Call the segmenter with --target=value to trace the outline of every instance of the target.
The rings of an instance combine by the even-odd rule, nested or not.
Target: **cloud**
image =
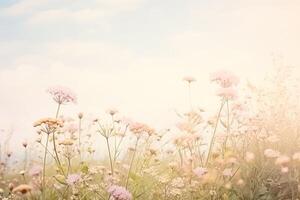
[[[59,1],[55,0],[23,0],[3,9],[3,13],[2,15],[10,17],[17,16],[26,16],[25,22],[32,25],[34,24],[55,23],[75,23],[94,22],[104,17],[111,17],[123,12],[127,12],[132,11],[136,9],[141,5],[144,0],[88,0],[83,3],[78,1],[63,0]]]

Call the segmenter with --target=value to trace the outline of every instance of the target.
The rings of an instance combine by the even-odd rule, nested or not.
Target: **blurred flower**
[[[25,149],[26,148],[28,144],[25,140],[23,143],[22,141],[22,145]]]
[[[77,183],[81,180],[81,175],[79,174],[72,174],[68,175],[68,176],[66,180],[67,184],[69,185],[73,185]]]
[[[130,192],[125,188],[120,186],[114,185],[113,185],[108,188],[108,192],[110,195],[112,199],[113,200],[131,200],[132,198],[132,196]]]
[[[246,161],[246,162],[250,162],[254,160],[255,156],[254,153],[250,152],[246,152],[246,157],[245,155],[246,159],[245,157]]]
[[[214,81],[222,87],[225,88],[232,87],[230,86],[237,85],[239,82],[239,78],[232,73],[232,72],[224,70],[221,70],[216,72],[210,75],[212,76],[210,77],[211,81]]]
[[[232,100],[237,98],[237,91],[233,88],[219,88],[217,91],[217,95],[226,99],[230,99]]]
[[[208,170],[206,168],[198,167],[193,170],[194,174],[196,174],[199,178],[203,177],[203,175],[207,174]]]
[[[106,113],[110,114],[112,116],[116,114],[117,112],[118,114],[118,110],[114,108],[111,108],[107,110]]]
[[[271,143],[275,143],[280,141],[278,137],[279,136],[273,135],[271,137],[270,135],[267,139],[267,141],[269,141]]]
[[[282,173],[288,173],[289,169],[288,167],[282,167],[281,170]]]
[[[147,125],[142,123],[135,122],[135,123],[130,124],[130,126],[129,127],[131,132],[139,136],[144,133],[147,133],[149,136],[154,134],[155,132],[156,131]]]
[[[280,156],[280,153],[279,152],[272,149],[267,149],[264,151],[264,155],[269,158],[275,158]]]
[[[295,154],[294,152],[293,158],[292,156],[293,160],[295,160],[300,161],[300,152],[296,152]]]
[[[64,139],[66,140],[59,141],[59,145],[70,146],[74,144],[74,141],[71,139]]]
[[[59,104],[63,104],[71,102],[72,103],[77,103],[77,98],[75,94],[68,88],[60,86],[55,86],[57,87],[51,87],[46,91],[50,94],[51,94],[53,99]]]
[[[224,175],[222,176],[230,176],[231,177],[233,175],[232,168],[226,168],[227,169],[224,169],[222,174]]]
[[[197,80],[195,78],[190,76],[187,76],[183,78],[183,81],[185,81],[189,83],[195,82]]]
[[[282,155],[278,157],[275,162],[276,165],[285,165],[290,162],[290,157],[283,155]]]
[[[240,186],[244,185],[245,183],[243,179],[239,179],[236,184]]]
[[[83,113],[81,112],[79,113],[78,114],[78,118],[81,119],[83,118]]]
[[[39,176],[42,172],[42,168],[43,170],[42,166],[36,165],[34,165],[29,171],[29,175],[32,176]]]
[[[17,193],[26,194],[32,191],[32,187],[30,185],[24,184],[22,184],[16,187],[12,190],[13,193]]]

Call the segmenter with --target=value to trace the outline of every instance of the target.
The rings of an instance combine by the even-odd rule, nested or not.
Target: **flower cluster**
[[[47,92],[52,96],[53,100],[59,104],[65,104],[70,102],[73,103],[77,103],[77,98],[76,96],[69,88],[60,86],[55,86],[57,87],[52,87],[48,88]]]

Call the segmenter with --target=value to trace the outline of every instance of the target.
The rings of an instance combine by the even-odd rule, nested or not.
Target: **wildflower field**
[[[50,87],[46,91],[57,108],[54,113],[32,122],[37,138],[19,144],[21,148],[10,147],[10,133],[4,131],[1,136],[0,179],[0,199],[54,200],[58,199],[89,200],[194,200],[198,199],[209,200],[299,200],[300,176],[300,113],[298,80],[293,78],[291,69],[284,67],[279,69],[276,74],[266,81],[265,87],[256,86],[236,76],[233,72],[222,70],[212,73],[209,80],[216,91],[218,102],[214,107],[214,112],[208,114],[205,108],[199,108],[196,102],[192,103],[193,93],[200,92],[193,89],[198,77],[185,77],[177,84],[185,84],[189,104],[185,111],[174,113],[178,118],[178,123],[166,129],[160,130],[156,129],[154,124],[147,124],[141,121],[132,119],[116,109],[108,109],[103,115],[93,119],[87,117],[86,113],[82,112],[75,116],[65,116],[64,108],[75,106],[80,99],[71,89],[61,86]],[[14,149],[21,149],[24,156],[11,163],[15,154]],[[99,145],[101,140],[101,152],[95,150],[95,145]]]

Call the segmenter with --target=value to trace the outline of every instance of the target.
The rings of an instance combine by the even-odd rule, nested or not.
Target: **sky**
[[[281,56],[286,64],[299,67],[300,38],[300,0],[294,0],[187,0],[41,0],[0,0],[0,129],[14,129],[13,139],[15,143],[33,138],[34,132],[31,123],[42,117],[54,115],[56,107],[45,91],[49,86],[62,85],[71,88],[78,95],[78,104],[65,106],[62,111],[67,114],[74,114],[81,112],[102,115],[106,109],[112,107],[116,108],[123,114],[139,121],[143,121],[160,128],[170,126],[176,122],[175,110],[184,111],[188,106],[186,85],[181,81],[184,76],[194,76],[197,80],[192,89],[193,103],[202,107],[215,108],[218,101],[215,95],[215,89],[209,81],[209,74],[219,69],[226,69],[234,72],[243,80],[259,83],[268,74],[272,71],[273,56]]]

